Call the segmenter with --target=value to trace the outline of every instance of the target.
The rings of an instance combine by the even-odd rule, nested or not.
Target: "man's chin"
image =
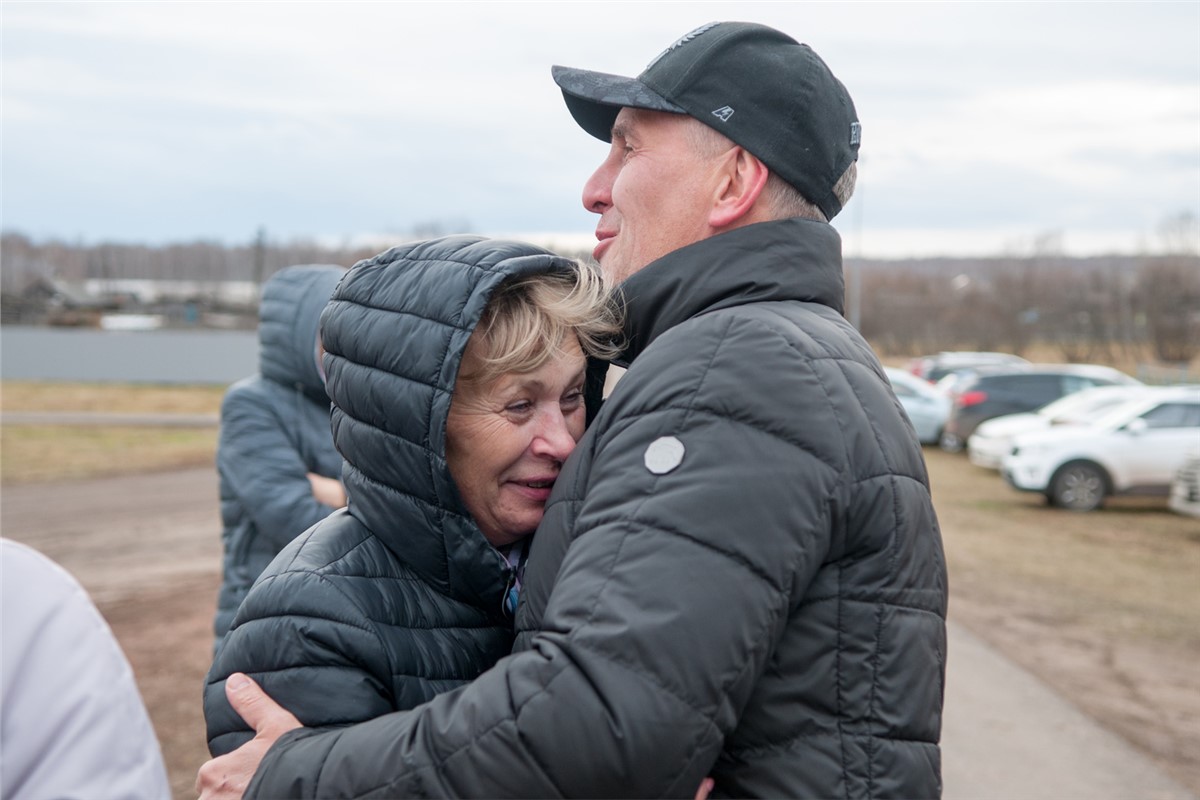
[[[604,257],[597,259],[604,282],[610,287],[614,287],[618,285],[628,278],[629,276],[618,259],[613,257],[612,253],[603,254]]]

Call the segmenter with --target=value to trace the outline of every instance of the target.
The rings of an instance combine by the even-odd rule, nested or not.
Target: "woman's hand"
[[[339,480],[322,476],[315,473],[309,472],[307,476],[312,489],[312,495],[318,502],[336,509],[345,507],[347,503],[347,498],[344,487]]]

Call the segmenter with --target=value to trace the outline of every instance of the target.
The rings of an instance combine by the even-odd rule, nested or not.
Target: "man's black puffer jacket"
[[[460,359],[492,289],[508,276],[569,268],[571,263],[530,245],[452,236],[442,240],[398,247],[353,267],[339,285],[321,320],[335,443],[347,462],[343,474],[350,505],[304,532],[273,561],[244,600],[207,679],[203,696],[211,753],[232,751],[253,735],[224,699],[224,680],[235,671],[248,673],[307,726],[354,722],[411,707],[477,676],[510,650],[513,632],[501,604],[511,570],[466,512],[445,462],[446,419]]]
[[[920,446],[871,349],[841,315],[842,285],[838,235],[825,223],[785,219],[734,230],[670,253],[626,281],[631,364],[562,471],[531,549],[518,614],[515,653],[474,682],[416,709],[341,730],[289,732],[270,749],[249,788],[249,796],[691,797],[706,774],[715,777],[714,797],[931,798],[940,794],[940,733],[945,657],[946,573]]]

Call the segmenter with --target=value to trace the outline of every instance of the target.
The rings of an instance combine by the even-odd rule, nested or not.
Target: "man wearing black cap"
[[[941,543],[920,448],[873,354],[842,314],[841,240],[827,221],[845,205],[853,186],[860,131],[851,98],[813,50],[772,29],[747,23],[714,23],[688,33],[656,58],[637,79],[556,67],[553,73],[578,124],[612,147],[585,187],[583,204],[598,215],[596,258],[629,304],[623,377],[562,471],[534,541],[524,579],[514,654],[468,686],[415,709],[340,730],[288,732],[267,754],[249,790],[255,796],[691,796],[706,775],[715,779],[714,796],[933,798],[941,793],[939,739],[945,660],[946,577]],[[250,687],[247,719],[261,731],[292,726],[258,710],[267,702]],[[267,732],[257,744],[259,754],[278,734]]]

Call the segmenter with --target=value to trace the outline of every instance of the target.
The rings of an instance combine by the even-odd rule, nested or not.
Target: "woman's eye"
[[[560,401],[562,406],[568,408],[576,408],[582,404],[584,400],[584,394],[581,388],[570,392],[563,396],[562,400]]]
[[[506,406],[505,409],[508,413],[519,414],[526,413],[532,409],[532,404],[528,401],[517,401]]]

